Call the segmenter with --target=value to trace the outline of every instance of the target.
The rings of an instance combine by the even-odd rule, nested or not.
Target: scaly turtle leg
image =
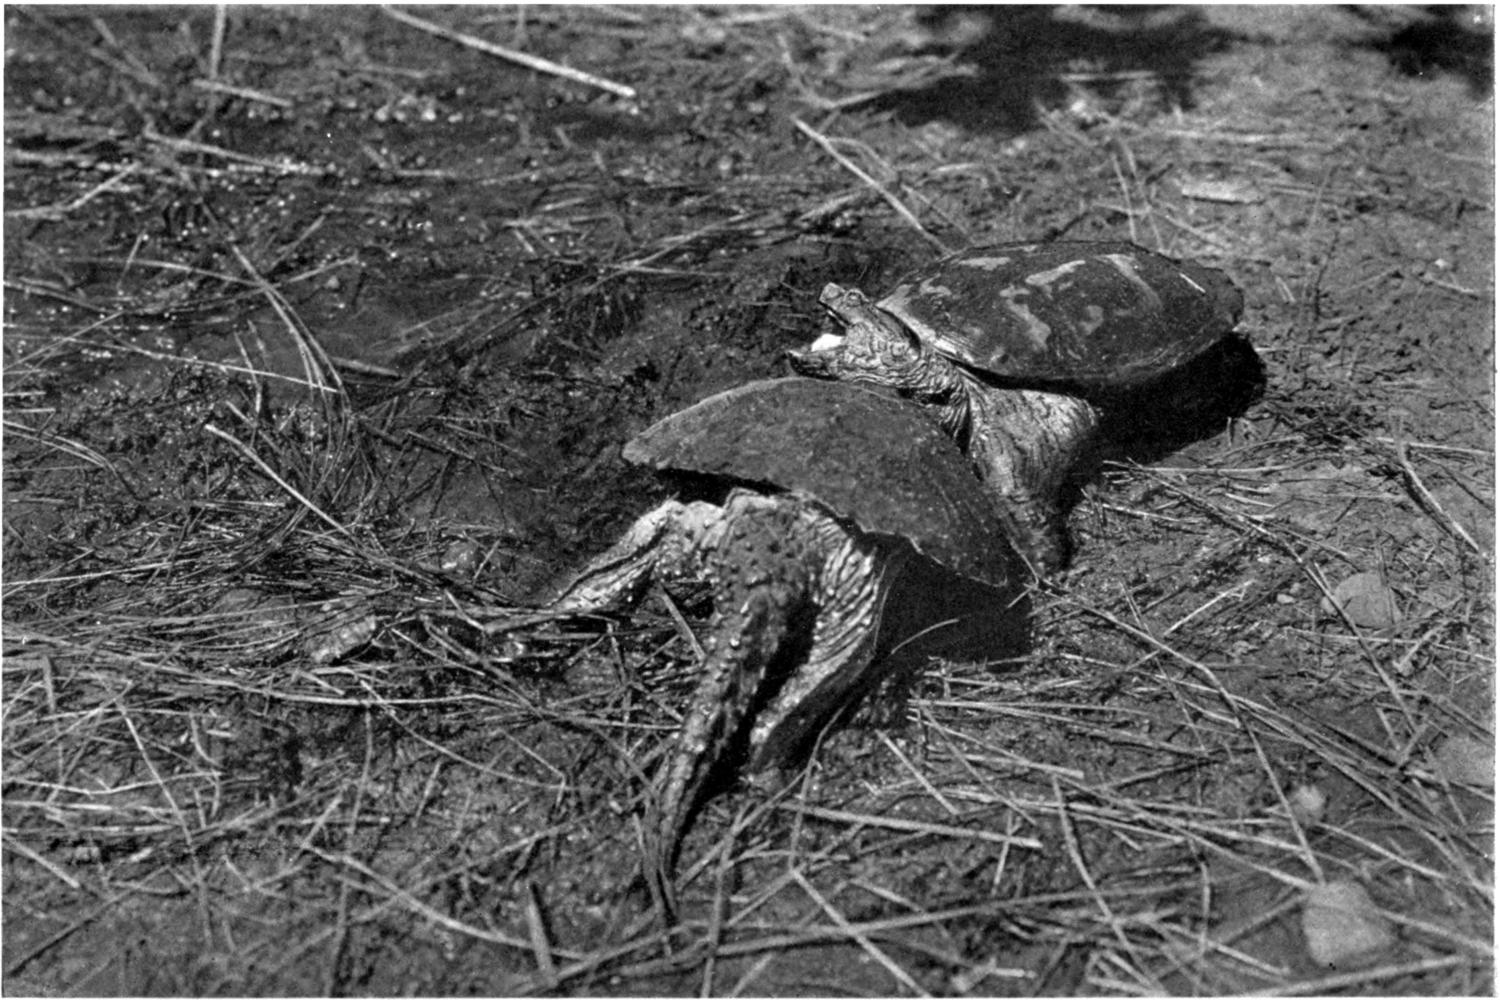
[[[654,579],[670,590],[676,585],[704,579],[703,557],[711,551],[724,514],[718,506],[702,502],[682,503],[671,499],[639,518],[613,546],[593,559],[548,603],[547,608],[558,613],[588,614],[635,604]]]
[[[715,608],[706,633],[705,658],[672,751],[657,784],[657,801],[647,826],[655,838],[644,871],[670,911],[674,906],[671,880],[682,838],[715,768],[747,733],[752,772],[788,764],[807,748],[829,718],[876,686],[869,674],[889,585],[898,570],[916,556],[910,548],[855,534],[819,508],[791,498],[735,490],[723,506],[669,501],[641,517],[614,546],[593,560],[550,605],[559,612],[590,613],[637,600],[653,579],[668,587],[707,582],[712,588]]]
[[[704,661],[660,788],[656,822],[658,865],[664,874],[673,868],[682,837],[711,772],[735,742],[768,677],[779,667],[785,653],[811,626],[822,535],[809,531],[809,521],[818,516],[808,507],[792,500],[736,491],[725,504],[713,551],[705,562],[714,587],[714,612],[708,627]]]
[[[808,649],[799,668],[777,688],[769,704],[760,710],[751,728],[749,767],[752,773],[789,764],[808,748],[826,722],[836,713],[856,703],[879,682],[869,676],[884,608],[892,580],[915,553],[906,545],[882,544],[867,537],[853,537],[837,523],[824,517],[808,528],[821,539],[816,550],[821,559],[817,584],[818,600]]]
[[[589,564],[550,605],[555,611],[589,613],[636,600],[653,578],[667,587],[707,581],[713,588],[715,609],[707,631],[704,664],[658,788],[657,805],[649,826],[656,840],[646,872],[671,908],[670,878],[684,833],[712,772],[736,743],[758,704],[770,698],[749,735],[752,769],[781,764],[807,745],[818,727],[860,687],[872,655],[891,564],[888,548],[855,536],[820,509],[793,499],[735,490],[723,506],[668,501],[639,519],[616,544]]]
[[[1087,467],[1095,448],[1098,416],[1094,407],[1083,399],[1063,394],[992,387],[963,372],[961,377],[971,384],[967,391],[970,419],[965,450],[993,498],[1009,538],[1039,574],[1058,570],[1066,564],[1069,546],[1061,494],[1068,480]]]
[[[668,501],[639,518],[614,545],[591,561],[548,605],[556,612],[586,614],[635,603],[653,580],[667,588],[705,582],[715,586],[715,611],[709,625],[703,665],[673,749],[657,783],[656,805],[648,822],[652,842],[642,871],[668,913],[675,910],[671,876],[680,841],[706,780],[738,732],[769,667],[790,630],[792,619],[810,597],[811,580],[797,535],[799,505],[736,491],[723,508],[709,503]]]

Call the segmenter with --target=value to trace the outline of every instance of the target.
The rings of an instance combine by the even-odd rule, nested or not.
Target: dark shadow
[[[920,17],[936,40],[958,34],[946,27],[962,18],[975,27],[964,33],[971,40],[952,51],[959,64],[975,69],[974,76],[945,79],[922,89],[885,95],[877,104],[911,125],[942,119],[972,130],[1019,132],[1035,126],[1037,108],[1065,104],[1073,86],[1082,86],[1106,102],[1144,83],[1157,89],[1156,99],[1167,107],[1192,108],[1192,84],[1196,64],[1203,56],[1223,48],[1236,36],[1210,24],[1198,10],[1165,5],[1060,7],[1053,5],[935,6]]]
[[[1114,392],[1094,390],[1088,394],[1100,411],[1101,436],[1096,453],[1072,472],[1069,483],[1064,484],[1059,502],[1060,511],[1069,512],[1082,500],[1085,487],[1098,477],[1105,463],[1153,464],[1194,442],[1207,439],[1223,431],[1230,420],[1242,415],[1263,396],[1266,383],[1265,365],[1248,339],[1235,333],[1185,365],[1153,381]],[[1074,541],[1068,536],[1064,563],[1071,563]]]
[[[1264,364],[1248,339],[1233,334],[1191,362],[1147,384],[1122,393],[1098,397],[1105,442],[1103,459],[1132,461],[1144,464],[1155,462],[1189,444],[1219,434],[1230,420],[1241,415],[1263,395],[1267,379]]]
[[[1424,5],[1414,9],[1411,19],[1388,36],[1366,43],[1373,49],[1384,54],[1399,71],[1406,75],[1426,78],[1441,72],[1463,77],[1474,97],[1488,96],[1493,91],[1493,24],[1472,5]]]

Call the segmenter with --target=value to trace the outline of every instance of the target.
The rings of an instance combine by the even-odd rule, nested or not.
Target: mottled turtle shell
[[[972,468],[949,437],[913,405],[855,386],[794,377],[754,382],[705,399],[654,424],[624,446],[624,457],[630,462],[656,469],[704,474],[811,498],[862,531],[905,539],[921,553],[958,574],[998,587],[1022,580],[1024,565],[1008,542],[992,506]]]
[[[1154,378],[1194,358],[1224,338],[1238,321],[1244,305],[1241,293],[1222,272],[1187,261],[1177,262],[1128,242],[1062,241],[1043,244],[1010,244],[974,249],[909,276],[877,305],[903,322],[921,341],[976,370],[1011,381],[1119,388]]]

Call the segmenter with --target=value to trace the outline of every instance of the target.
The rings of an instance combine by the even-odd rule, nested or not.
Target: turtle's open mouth
[[[807,348],[799,350],[788,350],[787,355],[794,371],[801,375],[827,379],[835,378],[834,373],[838,360],[843,358],[846,338],[842,333],[824,332],[816,337]]]

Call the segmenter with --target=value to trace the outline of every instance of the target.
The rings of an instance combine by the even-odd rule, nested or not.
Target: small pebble
[[[1437,773],[1449,781],[1493,788],[1495,775],[1495,749],[1493,745],[1470,737],[1455,737],[1445,741],[1436,751],[1434,765]]]
[[[1349,881],[1336,881],[1311,887],[1306,891],[1302,917],[1303,932],[1309,954],[1316,963],[1326,966],[1342,966],[1361,959],[1372,958],[1391,947],[1396,939],[1391,923],[1381,914],[1363,887]]]
[[[1346,578],[1334,588],[1331,603],[1326,596],[1320,605],[1324,615],[1335,616],[1340,607],[1356,626],[1378,629],[1394,625],[1400,618],[1395,594],[1378,571],[1361,571]]]
[[[1293,817],[1301,824],[1316,824],[1322,820],[1327,806],[1327,796],[1320,787],[1310,784],[1302,784],[1295,787],[1287,793],[1287,801]]]
[[[472,577],[478,562],[478,546],[473,540],[459,539],[450,544],[441,557],[440,568],[445,573],[462,577]]]

